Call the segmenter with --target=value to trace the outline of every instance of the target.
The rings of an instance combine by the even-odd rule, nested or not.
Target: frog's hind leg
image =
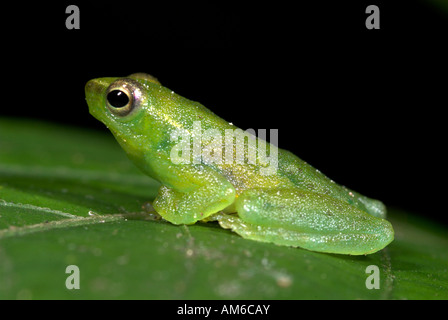
[[[293,189],[270,190],[262,189],[249,189],[240,194],[235,203],[237,215],[221,215],[217,218],[221,226],[232,230],[244,238],[283,245],[303,248],[314,251],[356,255],[373,253],[383,248],[393,240],[393,229],[389,222],[383,219],[375,217],[344,202],[329,196],[312,192]]]

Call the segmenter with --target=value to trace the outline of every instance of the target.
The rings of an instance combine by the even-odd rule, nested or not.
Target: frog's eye
[[[111,84],[106,93],[106,99],[107,105],[110,111],[117,116],[123,117],[129,114],[138,106],[141,95],[141,90],[139,84],[133,80],[129,79],[122,79],[115,82]]]
[[[111,91],[107,94],[107,101],[109,104],[109,106],[115,109],[121,109],[128,106],[130,104],[131,100],[128,93],[125,91],[116,89]]]

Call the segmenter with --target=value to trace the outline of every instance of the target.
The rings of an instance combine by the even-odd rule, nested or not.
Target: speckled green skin
[[[192,134],[194,121],[201,121],[202,130],[213,128],[224,134],[224,130],[238,128],[220,118],[202,105],[185,98],[164,87],[152,76],[144,74],[135,74],[125,78],[102,78],[89,81],[86,86],[86,96],[91,114],[106,125],[129,156],[142,171],[163,184],[153,204],[154,209],[165,219],[174,224],[192,224],[200,220],[218,220],[221,226],[232,230],[245,238],[324,252],[356,255],[373,253],[383,248],[393,240],[394,233],[391,225],[386,219],[386,208],[380,201],[370,199],[337,184],[290,152],[278,148],[278,167],[275,174],[267,175],[261,174],[262,165],[252,164],[218,164],[205,161],[195,164],[174,164],[170,157],[170,152],[177,142],[171,139],[172,130],[180,130]],[[113,89],[126,89],[134,98],[131,112],[125,115],[115,112],[106,101],[107,93]]]

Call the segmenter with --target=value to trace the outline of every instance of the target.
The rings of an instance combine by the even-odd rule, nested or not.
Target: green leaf
[[[446,228],[397,210],[391,210],[389,217],[396,231],[396,240],[384,250],[369,256],[347,256],[318,253],[246,240],[214,223],[200,223],[190,226],[176,226],[142,213],[142,205],[156,196],[159,184],[139,172],[128,159],[110,134],[25,120],[1,119],[0,124],[0,299],[99,299],[108,298],[131,299],[393,299],[448,299],[448,242]],[[65,271],[68,265],[78,265],[80,273],[80,289],[67,290],[66,279],[71,275]],[[379,267],[379,289],[366,289],[367,269],[371,264]]]

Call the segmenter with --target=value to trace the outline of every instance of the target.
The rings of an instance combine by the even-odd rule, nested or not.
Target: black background
[[[430,1],[342,1],[282,2],[278,1],[242,2],[158,2],[149,1],[93,2],[23,3],[4,6],[2,28],[3,75],[1,115],[41,119],[67,125],[106,130],[104,126],[89,115],[84,98],[84,85],[89,79],[107,76],[124,76],[136,72],[145,72],[154,75],[167,87],[186,97],[200,102],[223,118],[244,129],[279,129],[279,147],[290,150],[341,184],[394,206],[448,223],[444,202],[446,198],[445,148],[446,141],[447,71],[448,10],[443,11]],[[366,8],[370,3],[380,7],[381,30],[367,30],[365,26]],[[74,3],[80,8],[80,30],[67,30],[65,8]]]

